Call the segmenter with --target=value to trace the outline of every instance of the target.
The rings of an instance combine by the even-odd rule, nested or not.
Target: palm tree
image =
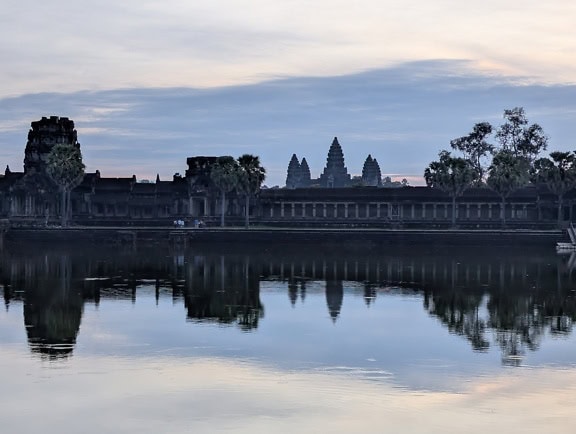
[[[63,227],[67,225],[70,212],[70,193],[73,188],[80,184],[84,176],[84,170],[85,166],[82,161],[82,157],[80,149],[78,145],[61,143],[55,145],[47,156],[47,173],[51,180],[57,185],[60,190],[61,196],[61,223]]]
[[[239,186],[245,196],[245,227],[249,228],[250,198],[258,193],[266,175],[266,171],[264,167],[261,166],[259,158],[260,157],[249,154],[244,154],[238,158],[238,163],[240,175],[240,181]]]
[[[229,156],[224,156],[218,158],[211,170],[210,177],[215,186],[218,188],[221,194],[221,219],[220,223],[221,227],[225,227],[226,194],[236,189],[239,184],[239,173],[238,165],[234,158]]]

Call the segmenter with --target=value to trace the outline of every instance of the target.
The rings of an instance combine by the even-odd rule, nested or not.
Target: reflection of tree
[[[502,249],[447,247],[414,247],[404,250],[395,246],[392,250],[373,251],[365,250],[341,252],[336,249],[328,249],[321,252],[301,249],[264,259],[264,277],[288,282],[288,295],[293,303],[297,298],[297,282],[326,281],[326,298],[331,318],[335,320],[339,317],[342,304],[342,281],[350,280],[364,283],[364,300],[368,306],[382,293],[382,288],[397,287],[414,289],[421,288],[425,310],[438,319],[452,334],[466,337],[474,351],[486,351],[492,346],[501,349],[504,364],[519,363],[526,351],[536,351],[546,334],[563,335],[571,333],[576,313],[576,298],[572,291],[574,287],[573,274],[561,258],[551,258],[548,252],[538,248]]]
[[[501,349],[503,363],[510,365],[519,365],[526,351],[537,351],[545,334],[562,335],[570,333],[576,316],[576,299],[571,291],[562,290],[561,275],[553,276],[558,279],[556,283],[539,268],[535,274],[528,267],[521,268],[519,264],[502,262],[497,272],[492,273],[492,280],[483,288],[474,288],[474,286],[454,286],[454,278],[451,285],[439,285],[425,292],[424,306],[428,312],[438,318],[453,333],[464,336],[469,340],[475,350],[487,349],[490,345],[485,332],[492,331],[493,341]],[[524,276],[536,275],[536,280],[528,280],[523,284],[511,276],[519,268]]]
[[[242,330],[249,331],[258,327],[259,320],[263,317],[264,310],[259,298],[259,275],[252,267],[247,257],[221,257],[206,256],[188,265],[187,274],[187,288],[185,292],[185,300],[189,319],[204,321],[214,321],[225,324],[231,324],[236,323]]]
[[[0,252],[0,277],[6,305],[24,299],[25,317],[31,348],[49,355],[70,354],[79,330],[83,299],[97,302],[102,298],[136,299],[142,286],[149,286],[157,298],[171,296],[174,302],[184,299],[189,320],[222,324],[233,324],[245,331],[257,328],[264,312],[260,297],[260,278],[287,282],[289,301],[296,303],[298,296],[303,300],[306,293],[317,294],[321,286],[312,282],[325,282],[325,296],[329,314],[333,322],[339,318],[343,303],[343,281],[361,282],[364,288],[356,293],[369,304],[391,287],[409,288],[412,294],[422,294],[425,310],[455,335],[465,337],[475,351],[484,351],[491,346],[502,351],[504,363],[518,363],[525,352],[537,350],[546,335],[565,335],[571,333],[576,315],[576,298],[573,293],[575,273],[570,273],[564,261],[539,251],[463,248],[437,249],[412,247],[406,250],[396,247],[372,251],[348,246],[346,250],[284,246],[281,252],[259,249],[235,251],[233,247],[201,246],[176,252],[160,248],[110,252],[109,248],[76,251],[25,246]],[[71,282],[83,282],[76,288]]]
[[[83,298],[81,292],[71,288],[71,264],[68,256],[60,256],[55,267],[49,266],[44,275],[37,275],[37,280],[28,282],[26,289],[24,308],[24,315],[29,343],[32,350],[50,358],[66,357],[72,353],[81,322],[83,303]]]
[[[513,296],[499,293],[491,295],[487,308],[489,315],[489,326],[496,331],[496,340],[502,350],[504,363],[515,365],[519,363],[524,353],[526,348],[533,351],[537,350],[545,330],[546,319],[539,312],[531,296]]]
[[[430,314],[435,316],[440,319],[442,323],[446,325],[451,333],[465,336],[470,342],[474,350],[479,351],[485,351],[490,345],[485,336],[486,326],[486,321],[479,316],[479,310],[483,297],[476,294],[470,294],[458,291],[446,295],[434,296],[425,298],[425,306]]]
[[[298,284],[296,280],[294,279],[290,279],[288,283],[288,293],[291,304],[294,307],[298,298]]]

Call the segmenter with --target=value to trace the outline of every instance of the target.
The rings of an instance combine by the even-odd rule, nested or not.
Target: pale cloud
[[[573,60],[576,44],[572,26],[576,19],[576,4],[570,0],[552,0],[545,2],[510,0],[487,0],[479,4],[449,0],[361,0],[353,2],[341,0],[291,1],[269,0],[216,0],[209,2],[170,0],[162,2],[125,0],[121,2],[107,0],[75,2],[60,0],[44,3],[31,0],[3,4],[3,19],[0,23],[0,54],[3,60],[0,81],[9,84],[0,91],[0,95],[15,95],[34,92],[112,89],[122,87],[206,87],[259,82],[277,77],[341,75],[388,66],[408,61],[438,59],[470,59],[478,71],[525,77],[527,81],[552,83],[576,82],[576,66]]]

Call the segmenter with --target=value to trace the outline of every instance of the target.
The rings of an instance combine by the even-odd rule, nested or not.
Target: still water
[[[6,245],[0,253],[0,283],[5,305],[0,314],[0,425],[2,433],[190,433],[237,432],[241,433],[464,432],[573,433],[576,420],[576,349],[573,326],[576,315],[576,259],[557,255],[552,248],[497,248],[325,246],[194,246],[187,248]]]

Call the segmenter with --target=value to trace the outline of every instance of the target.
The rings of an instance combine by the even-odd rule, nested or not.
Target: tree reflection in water
[[[535,248],[526,250],[505,249],[497,252],[484,248],[454,248],[414,247],[410,249],[395,248],[393,252],[347,252],[335,251],[287,253],[269,260],[263,267],[264,278],[287,280],[291,302],[296,303],[296,288],[294,281],[294,269],[300,270],[299,264],[305,263],[298,277],[301,281],[322,280],[326,282],[326,299],[331,318],[334,322],[340,314],[343,282],[362,282],[364,286],[364,298],[368,307],[375,302],[377,296],[394,287],[406,289],[422,295],[424,309],[439,321],[452,333],[466,338],[474,351],[485,352],[494,344],[501,348],[502,362],[509,365],[519,365],[526,351],[536,351],[546,334],[563,335],[571,333],[576,313],[576,303],[574,279],[566,258],[556,256],[553,251]]]
[[[193,321],[215,321],[219,323],[228,324],[236,323],[243,331],[249,331],[258,327],[259,320],[263,317],[264,311],[259,298],[259,274],[251,265],[249,256],[220,255],[216,256],[208,255],[206,256],[195,256],[193,261],[186,266],[186,275],[184,297],[189,319]]]
[[[57,256],[45,256],[43,261],[28,261],[23,268],[15,273],[23,273],[19,277],[23,284],[19,290],[24,292],[24,318],[29,345],[33,352],[50,359],[67,357],[72,353],[80,326],[84,301],[77,282],[72,281],[72,266],[70,257],[66,254]]]
[[[281,253],[276,250],[205,246],[196,246],[190,250],[152,249],[110,251],[106,247],[76,248],[52,246],[46,247],[20,245],[5,247],[0,256],[0,278],[7,310],[13,299],[24,298],[24,313],[29,343],[33,351],[51,358],[71,355],[80,326],[83,304],[88,301],[98,304],[101,298],[127,298],[135,301],[139,287],[153,285],[157,301],[162,293],[184,303],[189,321],[235,325],[246,332],[256,330],[264,316],[264,308],[260,300],[260,284],[262,280],[275,281],[287,288],[289,302],[295,308],[299,297],[303,303],[311,282],[324,282],[326,302],[329,316],[334,323],[341,316],[344,297],[353,296],[348,287],[350,282],[363,289],[362,295],[368,308],[393,287],[422,297],[424,309],[452,333],[466,338],[474,351],[486,351],[492,346],[500,347],[504,364],[518,365],[526,351],[536,351],[547,334],[561,336],[571,333],[576,313],[576,299],[574,295],[574,278],[565,258],[558,257],[548,250],[532,250],[460,248],[414,247],[409,248],[357,249],[284,246]]]

